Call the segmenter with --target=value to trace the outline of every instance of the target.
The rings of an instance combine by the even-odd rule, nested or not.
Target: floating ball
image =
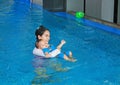
[[[84,16],[84,12],[76,12],[75,16],[77,17],[75,18],[83,18]]]

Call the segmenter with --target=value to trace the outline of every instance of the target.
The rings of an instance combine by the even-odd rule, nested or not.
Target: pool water
[[[120,35],[109,32],[99,29],[96,27],[90,26],[80,22],[70,19],[67,17],[60,17],[54,14],[42,9],[42,8],[36,5],[29,6],[24,3],[22,3],[15,1],[10,0],[6,1],[1,0],[0,3],[0,58],[0,85],[120,85],[120,49],[119,45],[120,41]],[[64,72],[47,69],[48,74],[52,75],[51,76],[43,78],[38,77],[38,81],[33,83],[33,80],[36,78],[35,69],[32,62],[34,59],[34,55],[33,57],[32,51],[34,47],[35,37],[34,33],[36,29],[39,25],[43,25],[49,29],[51,33],[51,38],[50,43],[57,45],[62,39],[66,40],[66,44],[64,45],[62,49],[63,51],[70,50],[73,52],[73,56],[77,59],[77,62],[73,63],[60,59],[47,59],[46,62],[52,62],[49,64],[57,63],[62,66],[66,68],[69,68],[69,70]]]

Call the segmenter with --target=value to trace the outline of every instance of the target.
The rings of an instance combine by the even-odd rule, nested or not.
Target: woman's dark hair
[[[38,35],[42,36],[45,31],[48,30],[48,29],[41,25],[38,29],[36,29],[35,34],[37,41],[38,39]]]

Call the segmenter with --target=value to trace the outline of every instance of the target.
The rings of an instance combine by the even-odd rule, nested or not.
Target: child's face
[[[50,33],[47,29],[43,34],[42,36],[38,35],[38,39],[42,39],[44,41],[49,42],[50,38]]]
[[[39,41],[38,46],[40,49],[47,48],[48,46],[48,42],[46,42],[42,40],[43,41]]]

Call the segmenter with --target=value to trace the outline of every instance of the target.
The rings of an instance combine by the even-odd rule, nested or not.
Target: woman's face
[[[50,38],[50,33],[47,29],[43,34],[42,36],[38,35],[38,39],[42,39],[44,41],[49,42]]]

